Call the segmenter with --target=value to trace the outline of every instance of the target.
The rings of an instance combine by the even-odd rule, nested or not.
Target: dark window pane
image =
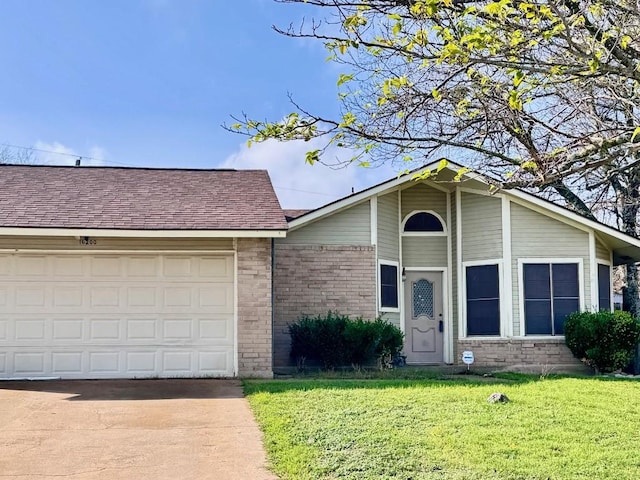
[[[525,315],[526,335],[552,335],[551,322],[551,300],[525,300]]]
[[[471,336],[478,335],[496,336],[500,335],[500,303],[499,299],[491,299],[487,300],[484,299],[480,300],[467,300],[467,334]]]
[[[524,290],[525,300],[534,299],[550,299],[550,269],[548,264],[524,264]]]
[[[466,268],[467,308],[467,335],[500,335],[500,309],[498,265],[483,265],[481,266],[471,266]]]
[[[398,298],[397,267],[393,265],[380,264],[380,280],[381,288],[380,295],[382,307],[391,308],[398,308]]]
[[[575,298],[579,297],[578,272],[578,264],[573,263],[569,264],[552,264],[553,286],[553,294],[554,298],[563,297]]]
[[[564,323],[567,315],[579,311],[579,298],[571,299],[565,299],[554,299],[553,305],[554,315],[554,335],[564,335]]]
[[[481,266],[472,266],[466,268],[467,298],[472,300],[476,299],[499,298],[499,288],[498,265],[483,265]]]
[[[429,213],[421,212],[413,215],[406,221],[404,229],[405,232],[443,232],[443,227],[439,219],[435,216]]]
[[[611,291],[610,290],[611,281],[610,276],[610,268],[608,265],[598,264],[598,287],[599,307],[601,310],[605,310],[609,311],[611,306],[610,295]]]

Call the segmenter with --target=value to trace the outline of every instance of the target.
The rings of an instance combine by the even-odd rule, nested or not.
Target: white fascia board
[[[0,227],[0,236],[42,236],[65,237],[132,237],[155,238],[265,238],[282,238],[286,237],[287,230],[141,230],[107,229],[75,229],[53,228],[32,228],[10,227]]]

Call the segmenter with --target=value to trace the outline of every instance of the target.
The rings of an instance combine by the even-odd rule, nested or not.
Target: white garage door
[[[231,255],[204,255],[30,254],[0,254],[0,378],[22,377],[111,378],[232,376],[234,372],[234,263]]]

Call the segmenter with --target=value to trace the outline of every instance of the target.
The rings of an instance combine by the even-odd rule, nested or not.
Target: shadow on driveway
[[[174,399],[208,399],[243,398],[241,383],[235,380],[209,379],[151,379],[147,380],[75,380],[61,381],[57,380],[31,381],[0,381],[0,392],[4,390],[10,390],[67,394],[66,400],[75,401],[117,400],[151,400]]]

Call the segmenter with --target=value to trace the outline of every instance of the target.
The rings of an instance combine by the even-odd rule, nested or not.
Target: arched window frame
[[[431,210],[414,210],[405,216],[401,224],[401,236],[418,236],[422,237],[431,236],[448,236],[447,226],[442,216],[435,212]],[[438,219],[443,227],[443,231],[427,232],[405,232],[405,226],[408,220],[413,216],[420,213],[426,213],[432,215]]]

